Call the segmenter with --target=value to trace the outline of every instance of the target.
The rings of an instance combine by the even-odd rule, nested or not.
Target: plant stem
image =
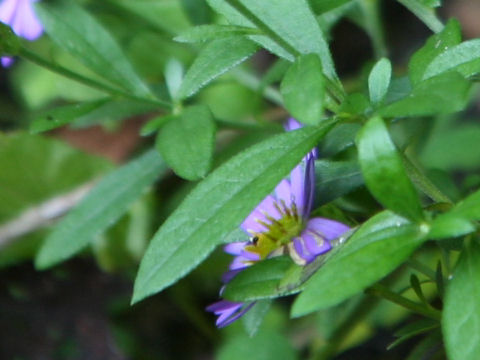
[[[116,97],[121,97],[137,101],[156,105],[162,108],[169,109],[172,105],[168,102],[157,99],[152,99],[135,96],[124,91],[101,82],[83,76],[57,64],[51,62],[45,59],[25,48],[21,48],[19,54],[22,57],[32,62],[53,72],[85,85],[107,93]]]
[[[412,258],[413,259],[408,260],[408,265],[419,272],[426,276],[431,280],[435,281],[436,277],[435,272],[427,266],[416,260]]]
[[[390,301],[411,311],[422,315],[435,320],[441,320],[441,312],[432,308],[428,308],[420,304],[410,300],[392,291],[383,285],[378,283],[365,291],[371,295],[375,295]]]

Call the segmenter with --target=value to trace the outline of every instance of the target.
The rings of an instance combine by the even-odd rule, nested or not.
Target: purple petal
[[[225,284],[231,281],[236,275],[242,271],[243,271],[243,268],[237,268],[239,269],[230,270],[226,272],[222,275],[222,282]]]
[[[305,202],[304,204],[305,196],[304,192],[305,188],[304,173],[301,164],[293,169],[290,176],[291,180],[291,192],[293,196],[293,200],[295,203],[297,208],[300,215],[303,215],[305,207]]]
[[[288,180],[284,179],[279,183],[275,189],[275,194],[277,199],[284,202],[287,208],[291,208],[292,202],[292,191],[290,182]]]
[[[222,328],[228,325],[229,325],[238,319],[246,313],[255,303],[256,302],[253,302],[249,304],[238,310],[234,313],[227,316],[224,314],[220,315],[216,322],[217,327]]]
[[[310,230],[316,233],[328,241],[330,241],[339,237],[349,230],[350,228],[342,223],[332,220],[324,218],[317,217],[309,220],[306,227],[306,230]]]
[[[303,239],[299,238],[294,238],[293,241],[294,248],[297,254],[302,258],[308,263],[312,261],[315,257],[306,250],[303,241]]]
[[[255,233],[259,233],[267,231],[267,227],[259,223],[260,221],[266,224],[270,224],[270,221],[267,219],[265,214],[276,219],[279,219],[281,215],[274,206],[275,201],[274,196],[268,195],[248,216],[241,225],[242,230],[252,235]]]
[[[236,256],[230,264],[229,267],[230,270],[233,270],[242,269],[249,266],[249,260],[245,258],[242,256]]]
[[[32,4],[32,0],[18,0],[17,10],[11,24],[12,28],[16,34],[29,40],[34,40],[38,38],[43,32],[43,28],[39,20],[34,12]]]
[[[211,305],[206,308],[207,311],[212,312],[216,315],[220,315],[217,319],[216,324],[219,328],[226,326],[230,324],[239,318],[249,310],[256,302],[246,304],[239,302],[231,302],[227,300],[221,300]]]
[[[303,125],[293,118],[289,118],[285,124],[284,127],[286,131],[291,131],[296,130],[302,127],[303,127]]]
[[[12,22],[16,11],[17,7],[18,0],[5,0],[0,3],[0,21],[6,24],[11,25]]]
[[[223,248],[226,253],[233,255],[240,255],[244,248],[248,243],[248,241],[244,241],[246,242],[233,242],[226,245]]]
[[[3,56],[5,57],[1,57],[1,65],[4,67],[8,67],[12,65],[14,61],[13,57]]]
[[[237,307],[242,307],[240,306],[244,304],[240,302],[239,303],[235,303],[227,300],[221,300],[219,301],[214,303],[206,307],[206,311],[215,313],[215,314]]]
[[[304,232],[301,236],[304,241],[305,247],[307,248],[308,252],[315,256],[317,256],[324,253],[330,251],[331,247],[330,243],[326,240],[318,236],[318,235],[306,233]]]
[[[315,181],[315,165],[314,158],[310,157],[306,162],[305,167],[304,191],[304,209],[302,214],[303,218],[308,218],[310,214],[313,204],[314,197]]]
[[[246,259],[250,260],[251,261],[256,261],[260,260],[260,255],[256,253],[254,253],[247,251],[242,251],[241,256],[242,256]]]

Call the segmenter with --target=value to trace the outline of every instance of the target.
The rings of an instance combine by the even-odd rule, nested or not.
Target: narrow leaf
[[[407,175],[401,158],[389,135],[388,131],[382,119],[378,117],[374,117],[368,121],[358,135],[357,141],[359,160],[365,182],[374,197],[386,207],[399,214],[415,220],[419,220],[423,218],[421,205],[417,194]]]
[[[322,74],[322,65],[318,56],[314,54],[309,54],[298,57],[295,62],[286,73],[281,84],[281,92],[287,109],[291,115],[304,124],[315,125],[319,123],[323,114],[324,82],[324,78]]]
[[[277,185],[302,158],[305,154],[313,148],[332,126],[334,122],[326,122],[318,127],[309,127],[272,137],[246,150],[219,167],[197,186],[162,226],[155,235],[141,263],[135,284],[133,303],[137,302],[144,298],[162,290],[185,275],[195,267],[243,221],[251,210]]]
[[[466,76],[470,76],[476,73],[480,72],[480,39],[472,39],[474,40],[466,41],[448,49],[437,56],[429,65],[425,71],[423,78],[426,79],[451,70],[455,70]]]
[[[464,249],[451,279],[447,285],[444,302],[444,308],[442,320],[442,326],[446,348],[449,359],[454,360],[476,360],[480,351],[480,308],[479,304],[480,294],[480,284],[478,280],[480,277],[480,246],[475,241],[471,241]]]
[[[344,247],[323,265],[304,285],[304,290],[297,298],[292,307],[291,314],[295,317],[301,316],[317,310],[327,308],[343,301],[356,294],[388,274],[407,259],[410,255],[426,238],[426,234],[413,224],[405,224],[402,219],[387,213],[381,213],[369,220],[348,240]]]
[[[184,32],[178,36],[174,38],[175,41],[180,42],[188,43],[203,42],[214,40],[219,38],[236,36],[243,35],[259,34],[261,32],[257,29],[248,27],[231,25],[219,25],[214,24],[210,25],[202,25],[194,27]]]
[[[165,79],[168,90],[171,98],[175,100],[177,99],[179,91],[183,78],[183,66],[178,60],[174,59],[170,59],[167,63],[165,69]]]
[[[151,92],[138,76],[119,46],[114,39],[95,18],[73,2],[64,0],[58,0],[50,2],[40,2],[36,4],[36,12],[50,37],[55,42],[93,71],[119,87],[132,92],[137,96],[152,97]]]
[[[156,146],[167,164],[174,170],[177,175],[189,180],[196,180],[205,176],[210,169],[215,142],[216,125],[207,106],[193,106],[186,109],[178,116],[172,118],[165,124],[158,134]]]
[[[397,0],[412,12],[431,30],[436,33],[440,32],[444,27],[442,23],[438,18],[435,13],[434,9],[426,4],[420,0]]]
[[[245,37],[238,36],[236,37],[216,39],[205,46],[187,72],[179,92],[180,98],[185,98],[193,95],[202,87],[235,66],[239,64],[256,52],[257,46],[250,40]]]
[[[38,269],[45,269],[67,259],[80,251],[117,220],[127,211],[129,206],[150,186],[165,168],[164,163],[155,151],[153,150],[146,153],[139,158],[125,165],[103,178],[90,192],[54,229],[52,233],[48,236],[36,257],[35,264]]]
[[[387,93],[390,83],[392,71],[392,67],[390,62],[387,58],[382,58],[376,63],[369,74],[368,83],[370,99],[373,104],[377,104],[383,101]]]
[[[413,86],[422,80],[425,71],[434,58],[445,51],[461,42],[461,31],[459,21],[453,19],[448,22],[443,31],[430,37],[424,46],[416,52],[411,58],[408,65],[409,69],[409,77]]]
[[[273,300],[267,299],[257,301],[253,307],[249,309],[249,310],[246,314],[242,316],[242,322],[244,326],[245,330],[250,337],[253,337],[258,331],[263,321],[265,316],[270,308],[272,301]]]

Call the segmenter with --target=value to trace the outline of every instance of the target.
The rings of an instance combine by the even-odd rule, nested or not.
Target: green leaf
[[[324,84],[324,78],[322,74],[322,66],[320,60],[316,54],[309,54],[298,57],[295,62],[286,73],[281,84],[281,92],[287,109],[291,115],[301,122],[308,125],[315,125],[320,122],[323,112]]]
[[[167,164],[174,170],[176,174],[184,178],[192,181],[204,177],[208,172],[211,166],[212,158],[215,142],[216,125],[207,106],[200,105],[187,108],[178,116],[174,117],[167,122],[159,132],[157,139],[156,146]]]
[[[177,99],[183,78],[183,66],[178,60],[174,59],[170,59],[167,63],[165,67],[165,79],[168,90],[171,98],[175,100]]]
[[[345,123],[337,125],[334,129],[331,130],[323,140],[319,147],[320,152],[323,156],[327,158],[331,156],[335,155],[344,150],[354,145],[354,140],[358,131],[361,127],[361,125],[356,123]]]
[[[426,116],[440,114],[446,114],[459,111],[464,109],[468,100],[468,94],[470,87],[470,82],[456,72],[447,72],[425,80],[416,85],[408,96],[393,103],[379,109],[378,114],[382,116],[393,117]]]
[[[199,89],[207,84],[233,67],[239,64],[248,58],[257,51],[257,46],[246,37],[238,36],[234,37],[217,39],[211,42],[204,47],[186,74],[179,92],[179,97],[184,98],[189,97],[196,93]]]
[[[374,117],[367,122],[359,133],[357,138],[357,142],[359,161],[366,184],[374,197],[387,208],[401,215],[414,220],[421,220],[423,217],[421,205],[417,194],[410,180],[407,175],[401,158],[389,135],[388,131],[383,121],[380,117]]]
[[[351,1],[352,0],[308,0],[309,4],[314,12],[318,14],[324,13],[335,9]]]
[[[54,129],[67,124],[84,115],[100,107],[106,103],[109,99],[103,99],[101,100],[75,104],[58,107],[44,112],[33,120],[30,126],[30,132],[34,134]]]
[[[412,323],[405,326],[395,333],[395,336],[399,338],[389,345],[388,344],[387,351],[397,346],[411,338],[418,335],[428,332],[432,331],[440,326],[439,322],[434,320],[428,319],[422,319],[413,323]]]
[[[326,76],[332,79],[337,78],[332,58],[329,50],[328,45],[319,25],[306,0],[272,0],[268,1],[246,0],[228,0],[228,2],[245,15],[262,30],[266,30],[272,39],[278,43],[288,51],[294,54],[307,54],[312,53],[316,54],[320,57],[323,70]]]
[[[307,152],[311,150],[333,125],[334,121],[328,121],[317,127],[309,127],[272,137],[250,148],[236,156],[218,168],[196,187],[178,208],[165,222],[155,235],[141,263],[135,284],[133,303],[162,290],[184,276],[195,267],[243,221],[249,213],[289,172],[302,158]]]
[[[294,360],[298,359],[294,349],[290,342],[285,336],[270,330],[260,332],[252,338],[245,336],[239,336],[231,337],[229,341],[219,349],[217,356],[215,358],[218,360],[264,360],[268,359],[283,360]]]
[[[423,79],[427,79],[437,75],[451,70],[455,70],[466,76],[470,76],[476,73],[480,72],[480,39],[473,39],[452,47],[443,52],[433,59],[426,69]]]
[[[295,317],[301,316],[317,310],[327,308],[337,304],[360,292],[367,287],[384,277],[405,261],[410,255],[426,238],[426,231],[422,231],[419,227],[405,222],[405,220],[388,212],[383,212],[368,220],[346,243],[343,248],[328,260],[304,285],[304,290],[297,298],[292,307],[291,314]]]
[[[435,33],[441,32],[444,26],[435,14],[435,12],[432,8],[430,1],[422,0],[397,0],[412,12],[427,26]]]
[[[163,125],[172,120],[177,118],[177,116],[172,114],[167,115],[159,116],[158,116],[150,120],[146,123],[144,124],[140,130],[140,135],[142,136],[146,136],[151,135],[159,130]]]
[[[6,55],[10,56],[17,55],[21,47],[21,41],[19,37],[15,34],[10,26],[0,21],[0,55]]]
[[[370,99],[373,104],[378,104],[382,102],[387,94],[391,79],[392,71],[392,67],[390,62],[387,58],[382,58],[376,63],[369,74],[368,83]]]
[[[358,163],[355,161],[340,161],[318,160],[315,164],[316,183],[315,188],[315,203],[321,205],[325,204],[356,189],[363,184],[363,178]]]
[[[451,279],[447,285],[444,301],[444,307],[442,321],[442,327],[445,345],[449,359],[454,360],[476,360],[480,351],[480,308],[479,304],[480,294],[480,285],[479,281],[480,275],[480,246],[475,241],[471,241],[464,249]]]
[[[257,29],[248,27],[231,25],[219,25],[214,24],[210,25],[202,25],[191,28],[174,38],[175,41],[180,42],[188,43],[203,42],[214,40],[219,38],[236,36],[243,35],[259,34],[261,32]]]
[[[141,97],[152,97],[151,92],[138,76],[119,46],[114,39],[102,26],[97,20],[72,1],[58,0],[50,2],[40,2],[36,4],[36,11],[46,31],[52,39],[55,42],[93,71],[119,87]]]
[[[156,152],[153,150],[146,153],[139,158],[119,168],[102,179],[89,193],[54,229],[52,233],[48,236],[36,257],[35,264],[38,269],[45,269],[65,260],[74,255],[85,247],[106,229],[114,223],[127,211],[129,207],[155,180],[165,168],[164,164]]]
[[[244,326],[245,330],[250,337],[252,337],[257,333],[264,318],[271,306],[272,300],[267,299],[257,301],[253,307],[249,309],[247,313],[242,316],[242,322]]]
[[[458,237],[464,235],[474,232],[476,228],[472,222],[455,214],[445,213],[435,218],[431,223],[431,227],[429,235],[430,239],[442,239],[454,237]]]
[[[451,216],[462,218],[467,220],[471,220],[476,221],[480,220],[480,190],[478,190],[457,204],[448,214]]]
[[[445,51],[461,42],[461,31],[459,22],[455,19],[451,19],[444,28],[443,31],[430,37],[424,46],[416,52],[414,54],[411,58],[408,65],[409,71],[409,76],[412,84],[415,85],[421,81],[428,66],[434,58]]]
[[[282,256],[265,260],[245,269],[234,277],[226,286],[222,296],[229,300],[236,301],[249,301],[276,297],[285,295],[278,291],[279,282],[283,279],[286,273],[292,266],[297,267],[288,256]]]

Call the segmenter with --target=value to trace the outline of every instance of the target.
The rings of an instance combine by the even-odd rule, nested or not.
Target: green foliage
[[[421,205],[415,190],[407,175],[400,156],[391,140],[386,127],[382,119],[378,117],[374,117],[368,121],[358,135],[357,142],[359,154],[359,161],[366,184],[369,189],[376,199],[386,207],[393,211],[408,218],[415,220],[419,220],[423,218]]]
[[[166,163],[174,170],[177,175],[189,180],[196,180],[205,177],[209,170],[211,165],[215,139],[216,127],[208,107],[204,106],[195,106],[184,109],[180,115],[172,117],[162,128],[159,132],[157,139],[156,146]]]
[[[318,56],[314,54],[301,55],[294,63],[286,73],[281,84],[281,92],[284,99],[285,105],[291,115],[301,122],[308,125],[317,125],[321,120],[323,109],[324,85],[324,78],[322,74],[322,65]]]
[[[17,37],[10,27],[2,22],[0,22],[0,55],[17,55],[19,51],[21,46],[21,42],[19,37]]]
[[[149,151],[136,160],[131,162],[111,173],[100,181],[89,193],[73,211],[68,214],[55,228],[53,232],[47,237],[36,258],[35,264],[37,268],[44,269],[52,266],[74,255],[94,240],[96,236],[100,234],[122,216],[133,202],[140,197],[147,187],[151,185],[165,168],[164,163],[155,151]]]
[[[387,94],[391,79],[392,69],[390,61],[386,58],[382,58],[375,64],[369,75],[368,82],[370,98],[371,102],[376,105],[382,102]]]
[[[238,226],[259,201],[265,197],[275,186],[326,133],[333,126],[332,122],[324,122],[320,127],[308,128],[272,137],[233,158],[213,172],[197,186],[162,226],[155,235],[142,261],[135,284],[133,302],[137,302],[148,296],[160,291],[185,275],[202,261],[216,246],[224,241],[224,237]]]
[[[444,312],[442,320],[442,328],[444,335],[446,348],[450,359],[455,360],[472,360],[477,358],[480,345],[478,328],[480,323],[480,308],[478,302],[480,295],[480,288],[478,280],[480,273],[480,247],[474,239],[468,243],[464,249],[452,277],[447,284],[445,298]]]

